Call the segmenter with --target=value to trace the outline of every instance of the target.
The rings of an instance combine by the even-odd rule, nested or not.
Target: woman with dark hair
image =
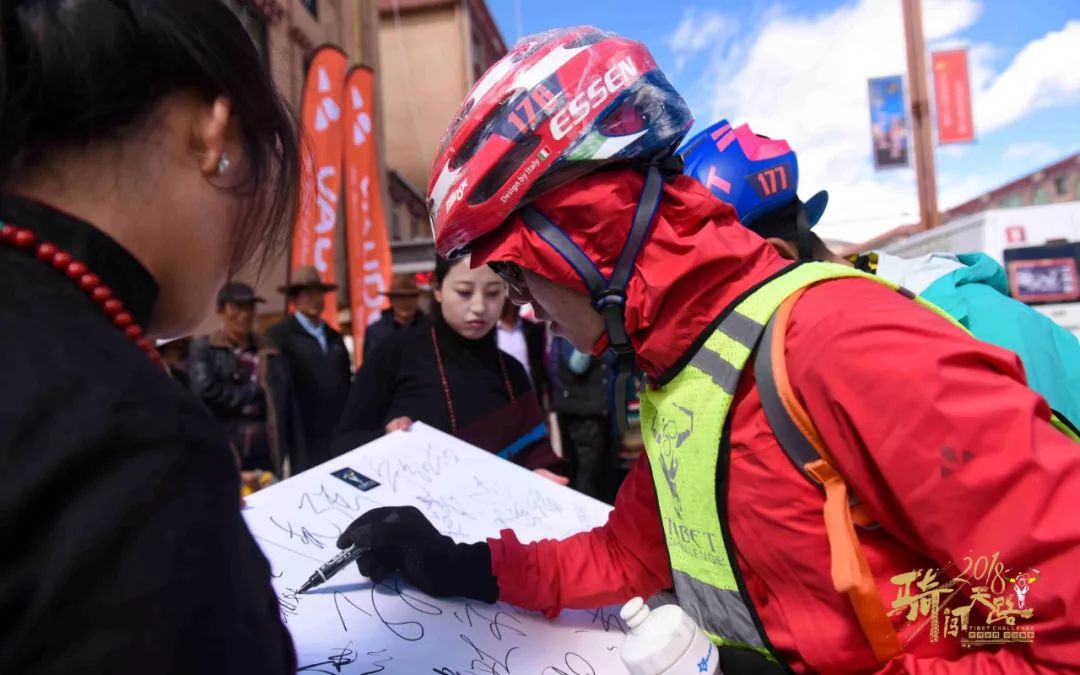
[[[270,584],[270,569],[239,514],[237,471],[222,428],[212,421],[197,400],[170,380],[152,341],[187,334],[201,323],[217,289],[265,243],[271,248],[286,233],[295,208],[298,165],[294,123],[273,87],[259,54],[238,20],[220,0],[0,0],[0,288],[0,541],[0,673],[293,673],[296,658]]]
[[[434,292],[436,304],[432,325],[405,330],[385,341],[365,360],[354,380],[334,442],[336,452],[348,451],[393,431],[408,429],[414,421],[421,421],[566,485],[567,480],[553,471],[561,471],[562,462],[551,449],[539,404],[523,366],[511,356],[499,350],[494,329],[507,294],[506,284],[486,266],[471,270],[466,257],[450,263],[439,257],[436,262]]]

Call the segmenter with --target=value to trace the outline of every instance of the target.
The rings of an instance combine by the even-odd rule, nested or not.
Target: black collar
[[[440,306],[436,306],[432,322],[439,337],[440,344],[477,354],[482,354],[486,353],[492,355],[497,354],[498,350],[497,341],[497,331],[495,326],[485,335],[477,339],[470,339],[456,332],[446,321],[442,314]]]
[[[67,251],[77,260],[81,261],[108,286],[141,326],[147,327],[158,292],[157,283],[148,271],[125,249],[107,235],[91,225],[39,202],[0,192],[0,221],[33,231],[41,242],[50,242]]]

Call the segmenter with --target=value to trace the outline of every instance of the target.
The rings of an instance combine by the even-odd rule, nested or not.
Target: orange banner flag
[[[368,325],[377,319],[385,298],[383,293],[389,286],[392,270],[391,256],[383,207],[380,176],[375,139],[375,93],[373,72],[365,66],[356,66],[348,72],[345,90],[346,141],[345,146],[345,219],[351,317],[356,363],[357,367],[362,362],[364,334]]]
[[[335,284],[335,255],[336,225],[341,184],[342,150],[344,131],[342,104],[347,58],[344,52],[334,46],[322,46],[313,54],[308,70],[302,103],[303,153],[300,214],[293,231],[290,272],[300,266],[310,265],[315,267],[323,281]],[[323,319],[334,328],[339,328],[336,294],[328,293]]]

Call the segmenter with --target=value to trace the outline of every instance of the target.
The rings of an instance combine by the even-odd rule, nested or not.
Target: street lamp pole
[[[938,210],[935,163],[925,57],[925,45],[922,27],[921,0],[901,0],[905,30],[912,125],[912,143],[915,159],[915,169],[919,200],[920,225],[922,229],[929,229],[939,225],[940,215]]]
[[[353,30],[354,40],[353,63],[358,64],[363,62],[362,52],[363,42],[362,36],[364,25],[363,8],[362,4],[364,0],[354,0],[353,7]]]

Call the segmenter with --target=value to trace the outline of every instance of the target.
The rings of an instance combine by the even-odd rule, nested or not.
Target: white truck
[[[1005,209],[995,209],[964,217],[882,247],[883,251],[904,257],[913,257],[936,251],[956,253],[984,252],[1005,266],[1004,253],[1006,249],[1039,246],[1049,243],[1080,242],[1080,202],[1070,202]],[[1033,305],[1035,309],[1045,314],[1080,337],[1080,302],[1063,302],[1059,303]]]

